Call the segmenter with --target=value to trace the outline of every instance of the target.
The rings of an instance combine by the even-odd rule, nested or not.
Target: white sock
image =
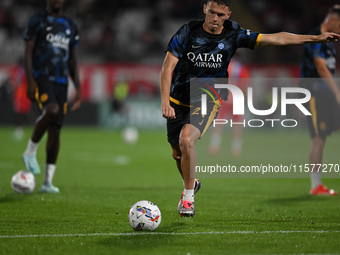
[[[187,201],[194,202],[194,189],[189,189],[191,190],[185,189],[184,190],[183,201]]]
[[[314,189],[319,185],[323,184],[322,183],[321,178],[321,173],[319,172],[311,172],[310,174],[311,184],[311,188]]]
[[[56,165],[54,164],[46,164],[45,171],[44,184],[52,183],[52,182],[56,168]]]
[[[31,138],[28,142],[27,147],[24,153],[28,155],[36,155],[36,153],[39,143],[36,143],[32,142]]]

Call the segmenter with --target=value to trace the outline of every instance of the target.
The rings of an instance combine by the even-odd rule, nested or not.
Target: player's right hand
[[[325,32],[319,35],[320,41],[321,42],[335,42],[339,41],[340,37],[340,35],[335,33],[327,32]]]
[[[176,118],[175,113],[175,112],[174,108],[169,105],[171,104],[163,105],[162,103],[162,113],[164,118],[169,119],[174,119]]]
[[[36,97],[35,95],[36,91],[34,86],[29,86],[28,84],[27,89],[26,93],[27,95],[27,96],[30,100],[34,102],[35,100],[36,102]]]

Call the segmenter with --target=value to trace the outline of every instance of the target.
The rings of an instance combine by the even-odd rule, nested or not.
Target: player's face
[[[53,13],[57,13],[61,11],[64,5],[65,1],[66,0],[46,0],[47,4],[47,9],[48,11]]]
[[[214,34],[218,34],[222,32],[223,28],[224,21],[230,17],[231,13],[231,12],[228,6],[220,5],[213,1],[209,1],[207,5],[204,5],[205,20],[204,27],[210,32]]]
[[[340,31],[340,16],[335,14],[329,17],[328,24],[328,32],[338,33],[339,35]]]

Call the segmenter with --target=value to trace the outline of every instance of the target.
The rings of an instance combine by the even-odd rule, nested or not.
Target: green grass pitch
[[[14,193],[10,186],[11,175],[23,168],[21,157],[31,130],[26,130],[25,139],[19,143],[12,140],[13,127],[0,127],[0,254],[184,254],[321,254],[340,254],[340,197],[312,197],[308,195],[310,183],[308,178],[271,178],[201,178],[203,186],[195,199],[196,214],[194,218],[180,218],[177,212],[177,205],[183,186],[167,143],[165,131],[141,131],[137,145],[127,145],[122,140],[119,131],[91,128],[75,128],[65,127],[62,132],[60,153],[54,183],[61,191],[60,195],[40,194],[39,189],[43,179],[43,175],[37,176],[37,188],[32,194],[24,195]],[[232,157],[229,149],[224,153],[225,160],[234,164],[259,164],[263,162],[275,164],[307,163],[310,140],[307,131],[292,132],[264,131],[245,131],[243,155],[237,159]],[[155,232],[136,232],[129,225],[127,215],[130,206],[136,202],[144,199],[152,201],[158,205],[162,213],[162,223]],[[339,163],[339,134],[333,134],[327,143],[324,158],[325,163]],[[340,180],[334,178],[324,180],[325,184],[340,191]],[[44,140],[38,150],[38,160],[42,168],[45,159]],[[209,139],[208,134],[197,144],[204,147]],[[229,148],[230,135],[226,133],[223,145]]]

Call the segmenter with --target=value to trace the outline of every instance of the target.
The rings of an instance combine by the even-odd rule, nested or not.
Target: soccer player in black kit
[[[31,138],[23,155],[23,160],[27,170],[31,171],[35,175],[40,174],[40,168],[36,158],[36,153],[39,142],[47,130],[48,136],[46,147],[46,154],[45,177],[42,185],[40,191],[44,193],[59,193],[59,188],[55,187],[52,182],[55,171],[60,142],[60,132],[67,109],[67,99],[68,75],[70,75],[76,89],[76,93],[73,105],[71,110],[77,110],[81,104],[81,95],[76,55],[75,50],[79,43],[79,38],[77,26],[73,21],[63,15],[63,7],[66,0],[47,0],[46,11],[39,12],[33,15],[30,19],[24,35],[24,40],[26,41],[25,56],[25,68],[28,86],[27,89],[27,96],[33,101],[37,101],[43,113],[37,118]]]
[[[218,112],[220,98],[216,96],[215,92],[211,87],[209,93],[215,96],[215,103],[208,102],[206,115],[201,115],[197,107],[197,98],[191,98],[190,80],[197,78],[203,78],[210,81],[216,78],[228,78],[227,70],[229,63],[237,48],[244,47],[253,49],[259,46],[282,45],[293,45],[305,43],[335,41],[339,40],[339,35],[331,33],[324,33],[316,36],[308,35],[297,35],[283,32],[272,34],[262,34],[241,28],[235,21],[229,21],[231,0],[208,0],[204,6],[205,20],[191,21],[183,25],[171,39],[166,50],[166,54],[160,75],[160,83],[163,117],[167,119],[167,130],[168,140],[172,149],[172,155],[176,162],[184,183],[184,190],[178,205],[178,213],[182,216],[191,216],[195,215],[194,202],[194,195],[201,187],[200,181],[195,178],[196,157],[195,148],[195,143],[204,133],[211,124]],[[219,95],[223,99],[227,99],[227,93]]]
[[[333,78],[335,73],[336,63],[335,47],[333,42],[324,42],[326,43],[310,44],[304,45],[303,57],[301,65],[301,77],[306,78],[302,80],[301,85],[311,92],[311,99],[307,105],[307,109],[312,113],[312,116],[307,116],[307,120],[312,141],[309,157],[310,164],[321,164],[323,151],[326,139],[332,132],[340,128],[340,91]],[[329,10],[322,24],[314,29],[311,34],[315,35],[324,32],[329,32],[340,33],[340,5],[334,5]],[[337,191],[328,188],[322,184],[320,173],[315,166],[314,170],[310,172],[311,184],[310,195],[337,195]]]

